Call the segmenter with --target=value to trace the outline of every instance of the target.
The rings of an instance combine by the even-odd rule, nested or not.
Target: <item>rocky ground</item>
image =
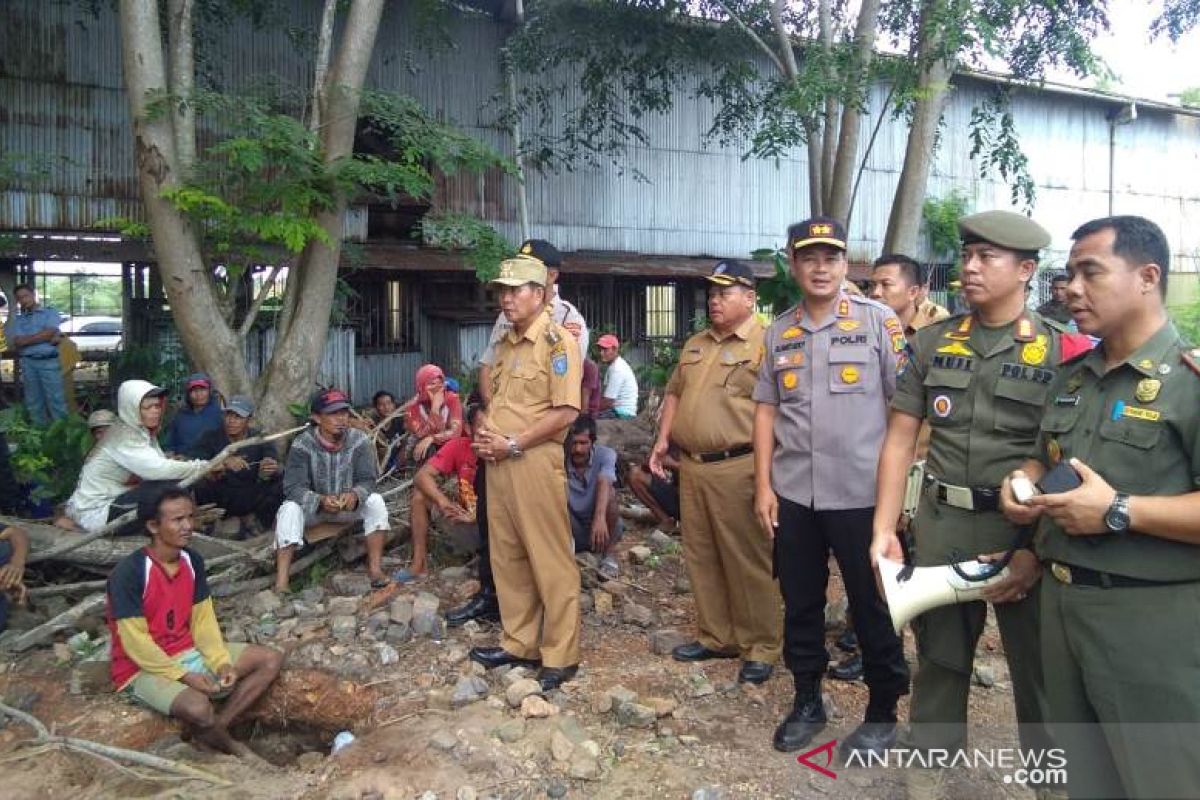
[[[82,755],[20,746],[31,731],[11,719],[0,730],[4,797],[422,798],[646,798],[903,797],[902,775],[896,770],[845,769],[835,763],[836,779],[820,774],[771,749],[771,731],[791,705],[791,675],[781,670],[762,688],[736,684],[736,660],[685,666],[669,658],[670,647],[689,639],[694,609],[677,539],[635,523],[621,546],[622,581],[599,584],[585,568],[583,664],[577,679],[545,697],[523,669],[484,671],[466,658],[469,647],[496,642],[496,626],[473,624],[447,630],[440,615],[478,588],[465,565],[444,565],[435,575],[390,596],[369,593],[363,573],[312,571],[287,599],[266,592],[222,599],[217,607],[229,640],[270,644],[287,652],[286,670],[314,668],[330,672],[370,694],[371,708],[353,724],[354,742],[331,754],[334,730],[259,722],[238,733],[266,760],[258,764],[198,752],[180,741],[176,725],[104,691],[104,674],[79,643],[41,650],[4,664],[0,687],[5,702],[35,714],[59,733],[158,754],[201,767],[230,781],[224,788],[179,778],[150,780]],[[988,624],[971,709],[973,722],[1011,726],[1010,688],[994,625]],[[814,744],[846,735],[859,720],[867,697],[864,684],[825,681],[831,724]],[[950,785],[956,796],[978,798],[1032,797],[989,772],[956,773]],[[835,577],[828,616],[829,649],[844,625],[844,602]]]

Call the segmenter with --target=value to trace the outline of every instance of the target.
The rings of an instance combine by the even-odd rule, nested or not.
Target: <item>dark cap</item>
[[[791,253],[808,246],[822,244],[831,246],[844,251],[847,250],[847,235],[845,226],[839,221],[831,217],[820,216],[808,219],[788,227],[788,248]]]
[[[321,414],[330,413],[340,410],[351,408],[348,395],[340,389],[331,388],[315,394],[310,405],[311,413]]]
[[[253,401],[249,397],[242,395],[234,395],[228,401],[224,409],[225,412],[232,412],[244,419],[251,417],[254,413],[255,408]]]
[[[540,260],[548,269],[560,269],[562,262],[562,256],[559,250],[547,241],[539,239],[528,239],[523,242],[517,250],[520,255]]]
[[[742,262],[734,260],[722,260],[715,265],[711,274],[707,276],[707,280],[720,286],[726,286],[741,285],[752,289],[756,286],[754,274],[750,266]]]
[[[1050,283],[1063,282],[1069,282],[1071,278],[1067,272],[1063,271],[1056,271],[1051,274],[1050,279]]]
[[[185,381],[185,389],[188,390],[198,387],[211,388],[212,384],[211,380],[208,375],[202,372],[197,372],[188,376]]]
[[[983,241],[1014,251],[1035,252],[1049,245],[1052,237],[1043,227],[1028,217],[1014,212],[999,210],[993,210],[970,215],[959,220],[958,227],[960,238],[964,244]]]

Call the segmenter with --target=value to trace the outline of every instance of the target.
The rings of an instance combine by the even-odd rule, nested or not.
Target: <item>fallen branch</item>
[[[98,743],[89,740],[52,734],[46,726],[36,717],[0,702],[0,712],[25,724],[34,730],[35,738],[31,743],[41,746],[51,746],[82,753],[105,760],[114,759],[221,786],[230,786],[230,782],[210,772],[168,759],[140,752]]]
[[[210,583],[210,589],[213,596],[218,598],[231,596],[250,591],[260,591],[274,585],[275,575],[267,575],[228,584],[220,583],[218,579]],[[336,540],[332,539],[318,545],[314,550],[302,558],[294,561],[289,570],[289,577],[297,574],[331,553]]]
[[[126,524],[135,520],[137,515],[136,510],[132,510],[111,521],[99,529],[44,552],[31,553],[26,563],[35,563],[60,557],[65,554],[114,532]],[[280,432],[255,436],[232,443],[221,450],[218,454],[208,461],[205,472],[183,480],[179,484],[181,488],[188,488],[237,452],[248,447],[269,442],[295,434],[307,428],[309,423]]]

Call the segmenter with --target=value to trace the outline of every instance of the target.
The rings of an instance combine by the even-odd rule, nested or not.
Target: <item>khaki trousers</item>
[[[546,667],[565,667],[579,664],[580,613],[579,608],[580,574],[574,558],[567,504],[567,487],[562,445],[551,440],[528,451],[521,457],[487,465],[486,472],[490,557],[499,601],[503,630],[501,646],[516,657],[541,660]]]
[[[782,633],[782,601],[773,573],[771,540],[760,530],[753,513],[754,469],[752,454],[703,465],[685,458],[680,468],[680,503],[684,553],[697,611],[698,641],[708,649],[737,653],[745,660],[775,663],[780,656]]]

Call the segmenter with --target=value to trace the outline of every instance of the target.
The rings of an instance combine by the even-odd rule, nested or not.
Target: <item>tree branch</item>
[[[204,770],[172,760],[149,754],[77,738],[54,735],[38,718],[0,702],[0,712],[21,722],[35,730],[35,744],[55,746],[107,760],[114,759],[152,768],[157,770],[222,786],[230,786],[230,782],[219,776]]]
[[[325,0],[320,29],[315,64],[314,83],[312,97],[313,107],[309,130],[316,132],[320,129],[327,85],[327,76],[332,50],[332,44],[338,0]]]
[[[249,333],[263,304],[269,295],[276,279],[284,267],[284,263],[278,263],[273,267],[247,312],[238,330],[238,335],[243,338]]]
[[[186,172],[194,163],[196,155],[196,129],[193,102],[195,69],[194,62],[193,19],[194,5],[192,0],[168,0],[168,79],[172,97],[172,117],[176,153],[181,168]]]
[[[792,45],[791,37],[783,21],[783,11],[787,0],[774,0],[771,6],[771,22],[780,41],[781,56],[786,67],[781,70],[794,83],[798,82],[799,76],[799,68]]]
[[[790,79],[795,76],[789,73],[785,64],[778,54],[770,48],[760,36],[736,15],[728,5],[722,0],[717,0],[717,4],[724,12],[732,23],[742,31],[771,61],[782,74]]]

